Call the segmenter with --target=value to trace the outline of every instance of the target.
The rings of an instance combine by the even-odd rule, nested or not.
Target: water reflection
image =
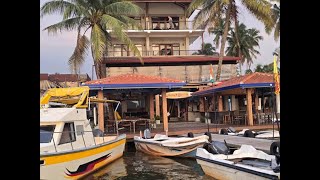
[[[213,180],[209,176],[205,176],[201,168],[197,163],[195,159],[181,158],[172,158],[158,157],[145,154],[141,152],[125,152],[123,157],[115,161],[109,165],[93,174],[85,178],[85,180],[100,180],[104,179],[109,180],[113,179],[122,180],[178,180],[193,179],[208,180]]]

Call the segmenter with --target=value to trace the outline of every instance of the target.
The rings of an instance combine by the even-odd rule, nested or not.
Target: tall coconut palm
[[[247,64],[249,69],[251,68],[250,67],[253,62],[253,58],[256,58],[256,54],[260,54],[260,52],[254,48],[259,47],[259,41],[264,39],[263,38],[263,37],[259,35],[260,31],[254,28],[248,29],[247,29],[245,25],[241,23],[238,28],[238,32],[237,35],[233,28],[227,38],[227,39],[229,46],[227,47],[226,52],[228,56],[237,56],[241,58],[240,62],[242,65],[245,61]],[[236,36],[238,36],[238,40],[236,40]]]
[[[225,22],[223,34],[221,40],[221,44],[220,48],[218,68],[216,78],[216,80],[220,80],[221,70],[225,47],[225,45],[231,20],[233,20],[237,23],[237,18],[238,12],[237,10],[239,1],[231,0],[195,0],[189,5],[188,12],[190,13],[199,8],[202,8],[199,12],[195,17],[193,25],[195,28],[202,27],[213,27],[218,25],[220,19],[225,18]],[[264,20],[267,21],[266,19],[270,19],[270,15],[271,9],[270,11],[271,4],[266,0],[240,0],[240,1],[248,11],[252,13],[257,19],[264,22]]]
[[[77,40],[75,49],[68,62],[72,70],[73,69],[77,69],[82,65],[89,46],[91,47],[91,52],[94,62],[97,78],[101,78],[106,76],[104,68],[102,65],[104,55],[107,55],[107,49],[111,42],[111,34],[115,35],[117,39],[129,46],[129,47],[140,59],[142,61],[141,56],[139,51],[124,31],[133,25],[135,25],[135,21],[128,16],[137,16],[141,11],[140,7],[129,1],[125,0],[52,0],[45,3],[40,9],[40,17],[56,13],[62,14],[62,21],[44,28],[49,33],[55,34],[64,30],[69,31],[77,30]],[[85,34],[90,31],[87,30],[91,30],[90,34],[90,38],[89,40]]]

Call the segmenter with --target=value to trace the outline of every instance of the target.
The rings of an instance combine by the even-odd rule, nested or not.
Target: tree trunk
[[[235,20],[234,18],[235,28],[234,27],[235,31],[235,37],[238,48],[238,56],[240,59],[239,63],[240,75],[242,75],[241,66],[242,61],[243,61],[241,52],[240,43],[238,32],[239,20],[238,22],[236,11],[234,11],[234,16]]]
[[[225,24],[223,36],[221,40],[220,52],[219,57],[218,67],[216,77],[216,81],[219,81],[220,79],[222,65],[224,53],[225,45],[229,29],[229,25],[230,19],[231,8],[232,4],[230,3],[228,6],[228,8],[226,14]]]

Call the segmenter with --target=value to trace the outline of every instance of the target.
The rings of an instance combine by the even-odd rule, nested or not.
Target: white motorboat
[[[156,134],[153,138],[148,139],[141,137],[138,136],[134,136],[134,141],[136,149],[140,151],[151,155],[160,156],[177,156],[190,157],[194,157],[196,152],[196,148],[203,147],[204,144],[209,142],[208,141],[209,137],[206,135],[204,135],[196,137],[169,137],[165,135],[160,134]]]
[[[40,179],[54,180],[65,179],[78,179],[85,176],[94,171],[108,164],[122,156],[124,151],[126,140],[126,135],[124,134],[117,136],[104,136],[104,133],[100,129],[92,130],[88,119],[87,118],[87,112],[86,108],[90,99],[88,96],[89,92],[89,87],[74,87],[72,88],[57,88],[49,89],[40,100],[41,109],[40,110]],[[64,104],[64,107],[48,107],[49,101],[53,101],[55,106]],[[111,103],[116,101],[108,100],[100,100],[103,102]],[[101,102],[98,99],[91,99],[91,101]]]
[[[218,142],[214,142],[210,144],[216,144],[210,147],[212,148],[207,148],[210,152],[203,148],[198,148],[196,154],[196,158],[197,162],[202,168],[206,175],[210,176],[216,179],[231,180],[240,180],[244,179],[248,180],[259,179],[280,179],[280,156],[268,155],[262,151],[256,150],[253,146],[247,145],[242,145],[239,149],[234,151],[233,154],[226,153],[220,154],[227,151],[224,150],[227,148],[221,148],[221,144],[217,145]]]

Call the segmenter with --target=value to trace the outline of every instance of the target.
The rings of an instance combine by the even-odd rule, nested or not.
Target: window
[[[120,57],[135,56],[134,52],[129,49],[127,45],[121,44],[115,44],[117,45],[113,45],[113,56],[116,57]],[[142,50],[142,46],[141,44],[137,44],[135,45],[140,52],[141,56]]]
[[[55,129],[55,125],[48,125],[44,126],[40,126],[40,143],[50,143],[52,139],[54,130]]]
[[[63,144],[73,142],[76,140],[74,127],[74,123],[65,123],[64,126],[63,131],[61,135],[60,143],[58,144]]]
[[[180,55],[180,45],[178,44],[153,44],[152,47],[153,54],[154,56],[161,55],[159,56],[174,55]]]

